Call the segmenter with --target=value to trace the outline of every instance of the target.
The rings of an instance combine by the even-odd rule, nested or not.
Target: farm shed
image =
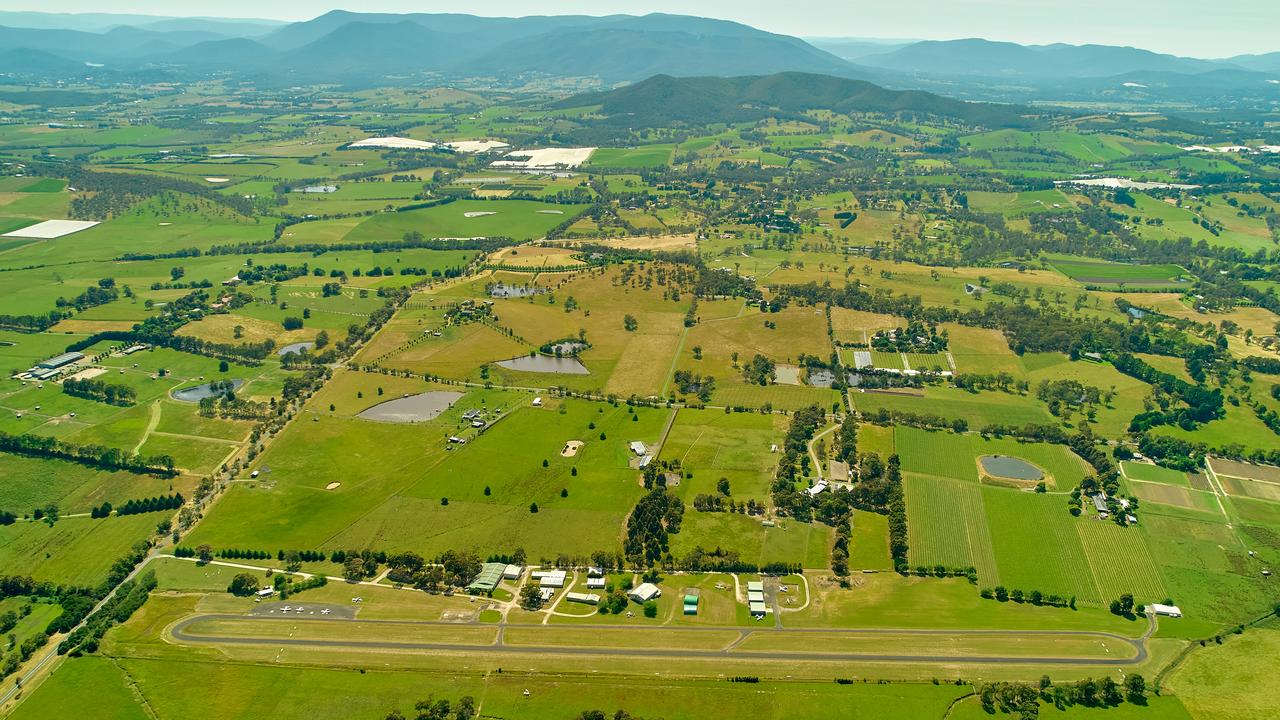
[[[627,595],[634,601],[640,603],[644,603],[661,596],[661,590],[655,585],[651,583],[643,583],[630,591]]]
[[[640,441],[633,441],[629,443],[630,450],[637,456],[646,456],[647,449],[644,443]]]
[[[507,565],[503,563],[484,563],[478,576],[465,588],[470,593],[488,593],[495,589],[501,581]]]
[[[1178,606],[1155,603],[1148,606],[1148,607],[1154,614],[1177,618],[1182,617],[1182,612]]]
[[[84,358],[84,354],[79,352],[68,352],[39,362],[36,367],[44,369],[56,369]]]
[[[597,605],[600,600],[599,595],[592,593],[582,593],[570,592],[565,595],[565,599],[570,602],[574,602],[592,605]]]
[[[523,566],[512,564],[507,564],[503,572],[503,578],[510,580],[518,580],[523,574]]]
[[[540,570],[532,573],[531,578],[538,581],[540,586],[546,588],[560,588],[564,587],[566,580],[566,572],[562,570]]]
[[[606,580],[602,577],[594,577],[592,578],[588,578],[586,582],[586,587],[589,589],[604,589],[606,586]]]

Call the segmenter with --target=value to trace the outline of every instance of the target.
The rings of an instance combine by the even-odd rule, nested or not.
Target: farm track
[[[1056,665],[1122,667],[1140,664],[1148,658],[1147,641],[1156,629],[1155,621],[1150,621],[1146,632],[1138,639],[1097,631],[989,630],[934,630],[879,628],[759,628],[722,627],[712,626],[665,627],[661,630],[679,633],[738,632],[740,637],[723,648],[716,650],[627,648],[527,645],[508,645],[504,637],[507,624],[455,623],[439,621],[362,620],[358,622],[374,624],[454,627],[469,625],[495,628],[496,639],[488,645],[447,643],[397,642],[381,640],[346,640],[264,637],[189,635],[187,628],[195,623],[210,620],[247,620],[261,622],[280,622],[277,618],[231,614],[206,614],[187,618],[172,626],[169,633],[176,642],[198,645],[269,645],[387,650],[417,650],[433,652],[485,653],[530,655],[595,655],[608,656],[623,652],[629,657],[668,659],[708,658],[781,661],[933,663],[943,664]],[[1130,658],[1088,658],[1053,656],[922,655],[883,653],[752,651],[735,650],[744,640],[758,633],[764,635],[775,634],[869,636],[910,635],[948,637],[970,635],[1019,637],[1050,636],[1096,637],[1129,645],[1136,653]],[[601,625],[590,628],[613,631],[655,630],[627,625]],[[540,629],[561,630],[562,626],[514,625],[523,631]],[[340,619],[325,619],[318,622],[352,622]]]

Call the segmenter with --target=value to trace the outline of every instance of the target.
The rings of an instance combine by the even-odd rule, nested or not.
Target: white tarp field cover
[[[43,239],[53,239],[81,231],[100,224],[94,221],[58,220],[49,220],[6,233],[4,237]]]
[[[575,168],[585,163],[597,148],[591,147],[584,148],[550,148],[527,150],[520,150],[509,153],[502,159],[492,163],[493,167],[520,169],[538,169]]]

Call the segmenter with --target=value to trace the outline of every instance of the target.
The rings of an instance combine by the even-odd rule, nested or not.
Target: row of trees
[[[184,504],[184,497],[179,493],[174,493],[170,495],[153,497],[140,500],[129,500],[117,509],[117,515],[121,516],[178,509]]]
[[[110,470],[125,470],[141,474],[176,475],[173,457],[165,455],[144,457],[120,449],[94,445],[79,445],[58,439],[26,434],[16,436],[0,430],[0,451],[36,457],[67,460],[94,467]]]
[[[66,378],[62,384],[62,390],[64,394],[113,405],[128,407],[135,404],[137,395],[136,389],[128,385],[109,383],[93,379],[82,379]]]

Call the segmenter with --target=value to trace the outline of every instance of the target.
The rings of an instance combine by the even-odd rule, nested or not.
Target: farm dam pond
[[[232,391],[238,390],[244,383],[244,379],[233,379],[208,382],[200,385],[173,391],[171,394],[174,399],[185,402],[197,403],[206,398],[224,394],[228,388]]]
[[[380,422],[409,423],[420,422],[435,419],[462,397],[464,393],[448,391],[430,391],[380,403],[361,412],[357,416],[363,419]]]
[[[575,357],[558,357],[547,355],[538,354],[521,356],[495,363],[499,366],[507,369],[526,372],[583,375],[590,374],[588,369]]]
[[[1026,481],[1038,481],[1044,479],[1045,475],[1043,471],[1031,463],[1016,457],[1001,455],[984,455],[979,458],[982,468],[986,474],[995,477]]]

